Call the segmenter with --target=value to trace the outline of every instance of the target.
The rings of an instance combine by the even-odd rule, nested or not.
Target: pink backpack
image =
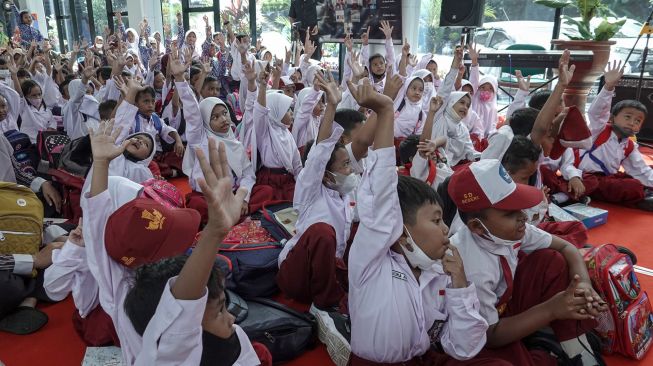
[[[651,346],[653,335],[653,316],[649,299],[646,292],[642,291],[629,256],[619,252],[616,246],[612,244],[605,244],[585,251],[584,257],[593,286],[609,306],[609,310],[603,313],[597,318],[598,324],[596,330],[601,338],[603,351],[608,354],[617,353],[640,360],[645,356]]]

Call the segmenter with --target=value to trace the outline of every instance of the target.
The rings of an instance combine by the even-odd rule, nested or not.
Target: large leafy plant
[[[551,8],[560,9],[570,6],[576,8],[580,15],[580,20],[572,18],[568,16],[563,16],[566,23],[576,26],[579,34],[573,34],[565,33],[566,36],[573,40],[583,40],[606,41],[612,38],[621,28],[626,20],[625,18],[612,22],[607,19],[607,16],[613,15],[612,11],[600,0],[535,0],[534,2]],[[594,17],[603,17],[602,22],[592,31],[590,23]]]

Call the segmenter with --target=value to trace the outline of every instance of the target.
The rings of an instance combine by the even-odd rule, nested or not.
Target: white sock
[[[553,198],[559,203],[561,204],[566,202],[569,200],[569,196],[566,193],[560,192],[553,194]]]
[[[571,359],[580,354],[581,356],[583,366],[594,366],[599,364],[595,359],[585,348],[590,349],[590,344],[584,333],[576,338],[574,338],[566,341],[560,342],[562,348]]]

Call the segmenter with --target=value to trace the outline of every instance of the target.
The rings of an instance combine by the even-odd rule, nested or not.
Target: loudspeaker
[[[653,142],[653,78],[644,78],[642,85],[642,89],[640,99],[639,101],[645,105],[648,111],[646,119],[640,131],[637,135],[638,140]],[[636,100],[636,91],[638,84],[638,77],[634,76],[623,76],[615,88],[615,97],[613,98],[612,105],[613,106],[618,102],[622,100],[629,99]]]
[[[483,19],[485,0],[442,0],[441,6],[440,25],[441,27],[448,26],[471,27],[481,27],[483,23]]]

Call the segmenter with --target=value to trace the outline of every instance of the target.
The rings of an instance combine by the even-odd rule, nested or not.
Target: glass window
[[[88,10],[86,0],[74,0],[74,5],[75,19],[77,30],[77,34],[75,39],[82,40],[86,40],[90,45],[93,41],[90,26]]]
[[[257,39],[262,39],[262,44],[278,58],[284,59],[285,55],[285,48],[290,49],[291,31],[291,26],[287,16],[290,5],[290,0],[256,0]],[[335,60],[338,60],[338,52],[336,44],[332,44],[335,48]]]
[[[126,12],[127,10],[127,0],[111,0],[113,13],[118,11],[122,12]]]
[[[250,34],[249,11],[249,1],[243,0],[220,0],[220,12],[228,14],[234,31],[237,34],[241,33]]]
[[[176,14],[182,12],[182,7],[181,0],[162,0],[161,4],[162,6],[162,16],[164,25],[170,25],[173,31],[173,33],[176,28]]]
[[[47,23],[47,29],[48,37],[52,46],[55,51],[60,51],[60,46],[59,29],[56,17],[54,0],[45,0],[43,4],[44,4],[45,15]]]
[[[104,29],[108,26],[108,17],[107,19],[108,14],[106,6],[106,0],[92,0],[92,7],[94,22],[94,27],[96,35],[101,35],[104,33]]]
[[[213,0],[189,0],[189,7],[192,8],[211,7],[213,6]]]
[[[212,26],[214,23],[214,12],[191,12],[188,14],[189,18],[189,25],[188,29],[196,30],[197,41],[196,42],[196,47],[198,52],[202,49],[197,47],[203,44],[206,39],[205,22],[202,18],[206,15],[208,17],[209,23]]]

